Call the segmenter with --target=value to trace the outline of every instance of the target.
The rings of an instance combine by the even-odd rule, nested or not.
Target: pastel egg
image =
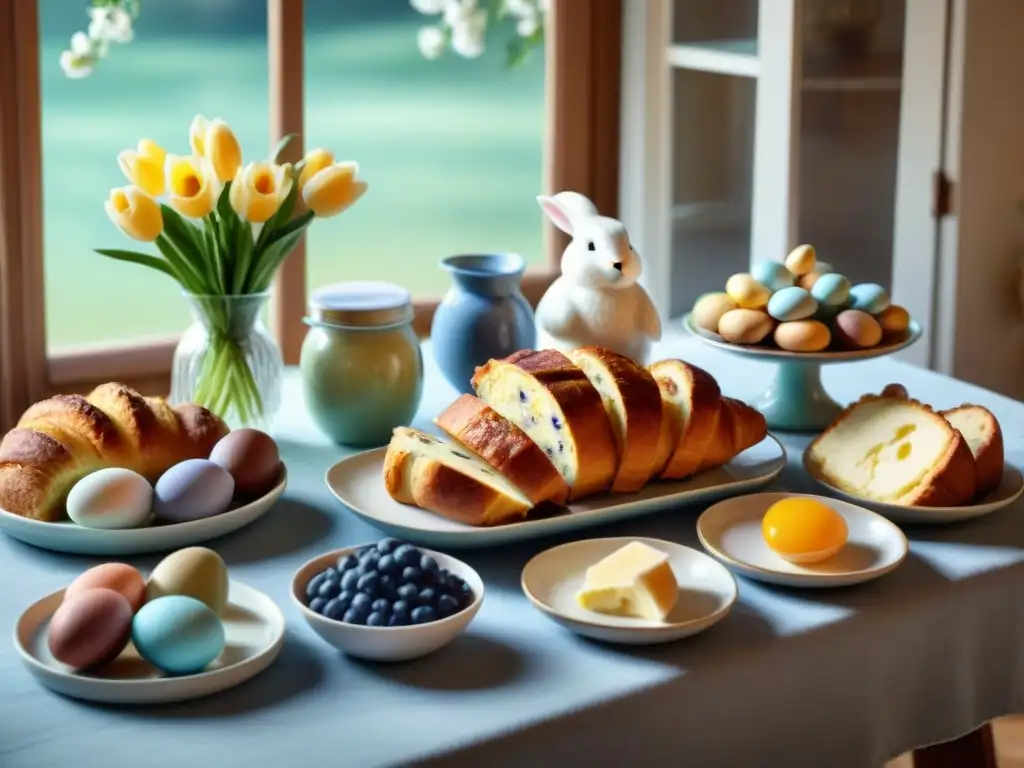
[[[822,274],[830,273],[835,271],[832,265],[826,262],[825,262],[816,259],[813,271],[818,273],[819,275]]]
[[[751,269],[750,275],[758,282],[773,291],[777,291],[794,285],[794,275],[780,262],[766,259],[755,263]]]
[[[74,522],[84,527],[100,529],[120,529],[137,527],[150,519],[153,497],[153,488],[143,476],[129,469],[109,467],[87,474],[71,488],[66,501],[66,507],[69,518]]]
[[[740,308],[726,313],[721,318],[719,324],[719,334],[730,343],[746,345],[758,344],[765,339],[774,327],[774,321],[765,311]]]
[[[162,597],[147,603],[134,617],[131,628],[131,639],[140,656],[163,672],[173,675],[186,675],[200,672],[220,655],[225,645],[225,630],[220,618],[203,603],[190,597],[177,595]]]
[[[852,309],[860,310],[872,315],[878,315],[890,305],[890,299],[888,294],[882,286],[872,283],[865,283],[852,286],[849,293],[850,305]]]
[[[226,511],[230,505],[234,491],[234,479],[228,471],[214,462],[204,459],[191,459],[172,466],[158,479],[154,491],[155,499],[153,511],[157,518],[163,522],[178,523],[210,517]]]
[[[882,328],[876,319],[864,311],[853,309],[848,309],[839,313],[835,321],[835,337],[845,346],[853,349],[874,347],[880,343],[882,336]]]
[[[832,272],[821,275],[810,290],[811,294],[818,302],[832,306],[839,306],[845,303],[849,296],[851,285],[849,280],[845,276]]]
[[[234,480],[234,495],[242,499],[256,499],[268,493],[280,480],[282,466],[276,442],[267,433],[251,428],[240,428],[229,433],[216,443],[210,455],[210,460],[226,469]]]
[[[727,312],[737,308],[736,302],[725,293],[716,292],[703,295],[694,305],[693,318],[697,326],[712,333],[717,333],[720,318]]]
[[[795,352],[816,352],[826,349],[831,342],[831,332],[825,324],[815,320],[798,320],[796,321],[780,323],[774,332],[774,340],[779,347],[785,350]]]
[[[816,252],[814,246],[805,244],[796,247],[785,259],[785,266],[791,273],[797,276],[801,276],[810,272],[814,269],[816,260]]]
[[[229,589],[228,569],[222,558],[213,550],[203,547],[189,547],[172,553],[163,559],[153,570],[146,586],[147,601],[171,595],[187,596],[199,600],[219,615],[227,605]]]
[[[730,277],[726,284],[726,292],[740,308],[751,309],[759,309],[766,306],[771,295],[771,291],[765,286],[758,282],[749,273],[739,273]]]
[[[796,282],[796,285],[809,291],[811,290],[818,279],[823,274],[815,270],[799,277]]]
[[[891,304],[887,308],[878,314],[876,318],[881,326],[884,334],[889,336],[898,335],[906,332],[909,326],[910,320],[909,312],[903,307],[898,305]]]
[[[132,609],[133,613],[139,609],[145,601],[146,589],[146,581],[137,569],[125,563],[112,562],[99,565],[87,570],[74,580],[64,593],[64,600],[68,600],[87,589],[102,588],[114,591],[125,597]]]
[[[768,313],[776,319],[783,322],[803,319],[812,316],[817,309],[817,302],[807,290],[794,286],[781,289],[774,294],[769,301],[767,307]]]
[[[126,646],[130,638],[133,610],[124,596],[110,589],[91,588],[63,601],[52,616],[47,631],[47,640],[49,649],[54,658],[78,671],[103,665],[117,657]]]

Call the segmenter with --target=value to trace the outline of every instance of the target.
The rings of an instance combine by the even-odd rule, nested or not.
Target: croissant
[[[145,397],[123,384],[107,383],[97,387],[88,395],[58,395],[32,405],[0,443],[0,509],[21,516],[43,521],[56,521],[64,515],[64,504],[71,487],[82,477],[101,468],[116,467],[132,469],[154,483],[170,466],[188,459],[208,457],[215,443],[229,431],[224,422],[209,410],[195,404],[169,405],[164,398]]]

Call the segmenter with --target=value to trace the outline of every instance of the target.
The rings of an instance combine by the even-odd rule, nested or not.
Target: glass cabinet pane
[[[673,42],[678,44],[703,46],[725,50],[730,52],[757,55],[758,0],[719,0],[712,2],[705,0],[675,0],[673,18]]]

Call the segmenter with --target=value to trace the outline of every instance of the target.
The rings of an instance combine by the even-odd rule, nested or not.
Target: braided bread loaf
[[[134,470],[153,482],[172,465],[188,459],[208,457],[215,443],[229,431],[221,419],[205,408],[194,404],[170,405],[162,398],[144,397],[129,387],[116,383],[98,386],[86,398],[79,395],[58,395],[32,405],[0,443],[0,509],[18,515],[43,521],[55,521],[63,516],[65,499],[72,486],[85,475],[104,467],[120,467]]]

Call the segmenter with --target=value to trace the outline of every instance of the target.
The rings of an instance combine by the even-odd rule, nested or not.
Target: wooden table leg
[[[989,722],[974,731],[958,739],[913,751],[913,768],[997,768],[992,727]]]

